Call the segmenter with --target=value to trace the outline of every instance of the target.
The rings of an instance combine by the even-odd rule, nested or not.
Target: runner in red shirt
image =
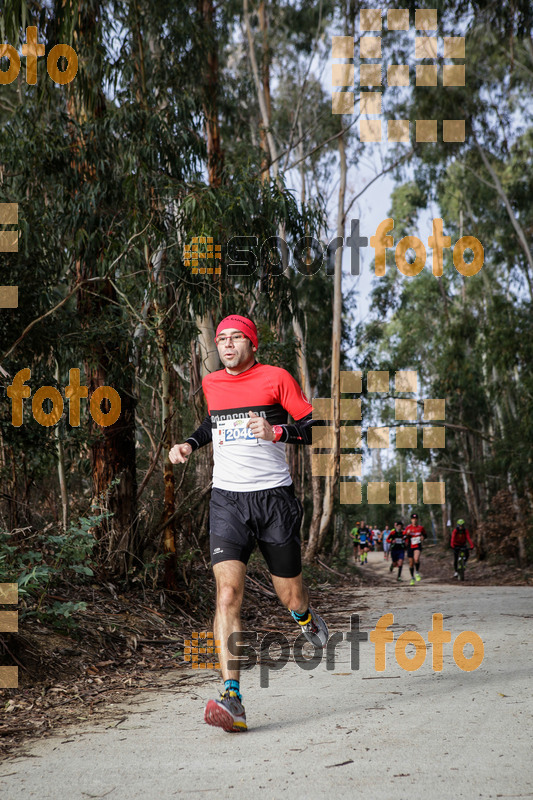
[[[230,314],[217,327],[215,342],[224,368],[208,375],[202,380],[209,413],[198,429],[183,443],[172,446],[169,456],[172,463],[184,463],[194,450],[212,442],[214,459],[213,484],[210,505],[210,538],[211,560],[216,582],[215,639],[220,642],[219,658],[225,686],[220,699],[207,702],[204,718],[207,723],[231,731],[247,731],[245,713],[240,692],[240,669],[228,669],[228,661],[235,655],[228,650],[229,635],[242,631],[240,616],[248,559],[257,543],[267,563],[277,595],[290,612],[306,638],[317,647],[326,646],[329,632],[324,621],[309,605],[308,591],[302,580],[300,530],[303,509],[295,493],[285,456],[285,443],[311,444],[312,406],[293,377],[284,369],[258,363],[255,358],[258,342],[256,326],[250,319]],[[288,425],[288,413],[296,421]]]
[[[411,516],[411,524],[405,528],[404,535],[407,546],[407,552],[410,572],[411,576],[410,585],[415,585],[415,580],[420,582],[421,578],[419,571],[420,558],[422,547],[422,540],[426,538],[427,534],[423,526],[418,524],[418,515],[414,512]]]
[[[450,546],[454,549],[454,577],[458,577],[458,560],[461,549],[465,549],[465,565],[466,563],[470,552],[474,547],[469,531],[465,528],[465,522],[462,518],[457,521],[457,526],[452,533]]]

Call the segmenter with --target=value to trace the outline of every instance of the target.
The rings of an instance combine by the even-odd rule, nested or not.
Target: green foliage
[[[42,622],[47,621],[58,627],[73,627],[75,612],[86,609],[86,603],[56,600],[50,604],[50,597],[65,584],[76,585],[87,583],[94,575],[93,549],[95,541],[92,530],[111,514],[107,513],[83,517],[71,525],[65,533],[55,534],[43,531],[21,538],[16,545],[9,544],[12,534],[0,532],[0,582],[17,582],[21,599],[21,617],[35,617]]]

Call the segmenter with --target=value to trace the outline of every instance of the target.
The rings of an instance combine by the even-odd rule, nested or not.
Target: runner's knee
[[[217,610],[223,612],[239,611],[242,601],[242,592],[239,588],[229,584],[225,584],[217,588]]]

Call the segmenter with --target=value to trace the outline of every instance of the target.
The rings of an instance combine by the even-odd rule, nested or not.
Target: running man
[[[365,520],[362,520],[359,529],[360,558],[362,565],[367,564],[368,560],[368,553],[370,549],[371,539],[371,529],[365,524]]]
[[[469,557],[469,551],[473,549],[474,547],[469,531],[465,528],[465,522],[462,518],[457,521],[457,527],[453,530],[451,538],[451,548],[454,549],[454,578],[458,576],[458,562],[460,551],[464,548],[464,557],[465,565]],[[466,545],[468,540],[469,547]]]
[[[390,544],[391,562],[389,569],[391,573],[395,567],[398,567],[398,572],[397,581],[402,581],[401,575],[404,557],[404,539],[403,524],[401,520],[395,522],[394,530],[390,532],[388,539]]]
[[[230,634],[242,631],[240,614],[243,597],[247,563],[257,541],[270,571],[274,588],[281,602],[290,612],[306,638],[316,646],[323,647],[327,643],[328,630],[324,621],[309,605],[308,591],[302,580],[300,535],[302,507],[295,493],[285,456],[285,443],[311,444],[312,408],[298,384],[286,370],[257,362],[258,337],[256,326],[250,319],[237,315],[229,315],[217,327],[215,341],[224,368],[204,377],[203,388],[209,413],[200,426],[184,443],[174,445],[168,454],[172,463],[185,463],[193,451],[212,442],[214,459],[213,486],[210,503],[210,551],[216,586],[215,638],[220,644],[219,658],[224,685],[220,698],[207,703],[203,720],[230,732],[248,730],[240,689],[240,670],[227,668],[232,655],[227,648]],[[288,425],[288,413],[296,421]]]
[[[382,545],[382,534],[380,529],[377,526],[372,529],[372,534],[373,538],[372,538],[374,549],[377,552],[380,548],[381,543]]]
[[[409,568],[411,576],[410,585],[415,585],[415,577],[417,582],[421,580],[419,570],[422,545],[422,539],[426,538],[427,534],[423,526],[418,524],[418,515],[414,512],[411,516],[411,524],[406,527],[404,533],[407,546],[407,552],[409,564]]]
[[[385,560],[389,560],[390,548],[389,538],[391,533],[391,531],[387,523],[382,534],[382,538],[384,557]]]

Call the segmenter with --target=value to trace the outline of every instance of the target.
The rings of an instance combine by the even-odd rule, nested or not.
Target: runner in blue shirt
[[[371,546],[371,532],[370,528],[366,525],[364,520],[362,520],[359,529],[359,540],[361,551],[361,564],[365,564],[369,561],[367,557]]]
[[[388,523],[382,533],[382,537],[384,556],[384,560],[389,560],[390,546],[389,537],[391,533]]]

